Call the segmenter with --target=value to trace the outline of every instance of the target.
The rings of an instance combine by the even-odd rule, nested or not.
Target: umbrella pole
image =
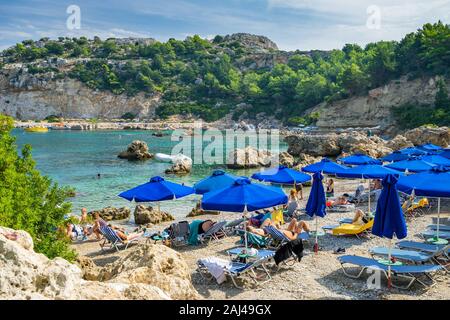
[[[248,252],[248,248],[247,231],[247,227],[246,225],[244,231],[244,236],[245,250],[246,254]],[[246,221],[247,212],[247,208],[245,205],[244,214],[244,218],[245,220],[243,221]]]
[[[439,235],[440,219],[440,211],[441,199],[439,196],[438,201],[438,217],[437,221],[436,236],[436,241],[439,241]]]
[[[388,254],[388,288],[390,289],[392,285],[391,278],[391,258],[392,260],[391,253],[392,239],[389,239]]]
[[[314,251],[317,255],[318,251],[318,220],[316,215],[315,220],[315,238]]]
[[[371,184],[370,186],[371,181],[372,180],[368,179],[369,183],[368,192],[368,212],[370,215],[371,211],[371,193],[370,195],[371,189]]]

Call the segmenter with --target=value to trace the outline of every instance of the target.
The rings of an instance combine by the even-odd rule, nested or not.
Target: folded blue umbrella
[[[320,172],[324,174],[334,174],[338,172],[342,171],[348,168],[348,167],[338,164],[334,162],[327,158],[323,158],[321,161],[308,165],[302,168],[302,171],[311,173]]]
[[[323,176],[320,172],[316,172],[313,176],[313,181],[310,193],[306,207],[306,213],[311,217],[315,216],[324,217],[326,214],[326,198],[323,186]]]
[[[385,165],[385,167],[401,171],[418,172],[428,171],[437,165],[426,161],[422,158],[420,157],[416,157],[418,158],[410,158],[406,160],[400,161]]]
[[[426,151],[419,149],[415,147],[407,147],[409,148],[404,148],[398,151],[406,155],[412,156],[416,156],[425,155],[428,153]]]
[[[123,192],[118,195],[130,201],[143,202],[148,202],[170,200],[183,197],[194,193],[194,188],[167,181],[163,178],[159,176],[156,176],[151,178],[149,182],[138,186],[129,190]]]
[[[275,168],[271,168],[262,172],[254,173],[251,177],[256,180],[275,183],[284,184],[290,184],[303,183],[311,180],[310,175],[288,168],[285,166],[280,165],[279,167]]]
[[[384,162],[395,162],[405,160],[407,160],[410,156],[399,151],[395,151],[380,159]]]
[[[437,155],[431,154],[430,155],[426,155],[421,158],[423,160],[432,163],[436,165],[446,166],[450,166],[450,159],[447,159],[447,158],[440,155],[441,154]]]
[[[383,187],[379,198],[377,204],[374,224],[372,228],[372,233],[377,236],[392,239],[394,234],[399,239],[404,239],[407,235],[407,229],[396,186],[398,179],[395,175],[387,175],[382,181],[382,185]]]
[[[233,175],[226,172],[222,170],[214,170],[211,176],[205,178],[194,184],[193,188],[195,189],[195,193],[199,194],[203,194],[211,191],[221,189],[225,187],[231,186],[239,177]]]
[[[427,143],[429,144],[425,144],[418,146],[418,148],[428,152],[434,152],[443,150],[443,148],[439,146],[438,146],[431,143]]]
[[[236,212],[240,213],[248,211],[249,212],[279,205],[286,204],[288,200],[288,198],[281,188],[257,183],[253,183],[247,178],[239,178],[231,186],[221,189],[209,192],[204,194],[201,202],[201,206],[203,210],[219,211]]]
[[[384,166],[373,164],[367,165],[361,165],[344,170],[336,173],[336,176],[342,178],[348,178],[369,179],[381,179],[390,174],[398,176],[404,174],[396,170],[388,168]]]

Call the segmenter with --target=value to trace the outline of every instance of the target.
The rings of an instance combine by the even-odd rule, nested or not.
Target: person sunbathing
[[[298,238],[299,234],[303,232],[303,231],[308,232],[310,232],[310,229],[308,225],[305,221],[297,221],[294,217],[289,224],[286,229],[277,228],[275,224],[271,222],[266,225],[267,226],[272,226],[276,228],[282,232],[289,240],[295,240]],[[267,236],[267,234],[264,228],[256,228],[252,226],[248,226],[247,229],[249,232],[262,236]]]
[[[357,209],[356,208],[354,217],[352,221],[352,224],[358,225],[362,225],[366,224],[373,219],[373,216],[369,213],[364,213],[361,209]]]
[[[328,206],[345,205],[351,204],[350,203],[345,196],[340,196],[335,200],[331,200],[327,203],[329,204]]]
[[[259,211],[257,211],[258,214],[252,217],[248,220],[246,224],[247,226],[251,226],[257,228],[261,228],[261,229],[268,225],[269,225],[272,223],[271,218],[271,213],[259,213]]]
[[[199,222],[198,229],[198,234],[203,234],[209,230],[216,222],[215,222],[211,220],[206,220],[200,223]]]

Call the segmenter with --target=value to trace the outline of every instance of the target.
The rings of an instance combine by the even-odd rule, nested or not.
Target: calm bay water
[[[155,138],[150,131],[50,131],[46,133],[27,133],[20,129],[14,129],[13,133],[16,137],[19,148],[26,144],[30,144],[33,149],[33,157],[41,173],[50,177],[61,185],[73,186],[78,194],[70,200],[72,207],[72,211],[78,213],[83,206],[89,210],[100,209],[107,206],[127,206],[133,209],[135,205],[117,196],[120,192],[148,181],[151,176],[159,175],[175,182],[191,185],[211,173],[213,169],[226,167],[219,165],[194,165],[191,173],[185,176],[165,175],[164,171],[170,164],[151,160],[143,162],[133,162],[117,158],[117,154],[126,148],[129,143],[134,140],[143,140],[148,144],[151,153],[171,153],[172,149],[178,142],[172,141],[170,135]],[[187,197],[173,201],[166,201],[161,203],[161,209],[166,210],[179,217],[185,216],[191,209],[200,197],[195,194]],[[227,170],[234,174],[250,176],[256,170]],[[286,145],[280,141],[280,150],[286,150]],[[97,173],[101,173],[101,179],[97,178]]]

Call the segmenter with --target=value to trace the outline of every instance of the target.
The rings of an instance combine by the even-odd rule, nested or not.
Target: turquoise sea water
[[[76,189],[77,195],[71,200],[73,212],[78,213],[83,206],[89,210],[100,209],[107,206],[127,206],[133,209],[135,204],[116,196],[121,192],[148,181],[151,176],[159,175],[175,182],[191,185],[212,172],[216,168],[226,168],[222,165],[194,165],[191,173],[185,176],[165,175],[164,171],[170,164],[150,160],[143,162],[133,162],[117,158],[117,154],[126,148],[129,143],[134,140],[144,140],[149,146],[150,152],[171,154],[172,148],[179,142],[171,141],[171,136],[153,137],[151,131],[52,131],[46,133],[27,133],[20,129],[14,129],[13,133],[16,137],[19,148],[26,144],[30,144],[33,149],[33,157],[41,173],[50,177],[61,185],[69,185]],[[181,199],[161,202],[161,209],[166,210],[179,217],[185,216],[191,209],[200,197],[195,194]],[[249,176],[257,170],[227,170],[236,174]],[[286,145],[280,141],[280,150],[286,150]],[[97,178],[97,173],[101,173],[101,179]]]

